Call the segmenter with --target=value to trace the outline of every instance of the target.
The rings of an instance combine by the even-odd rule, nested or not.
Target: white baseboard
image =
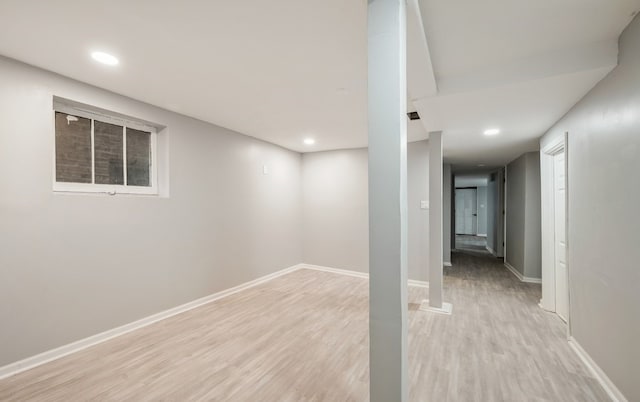
[[[475,236],[481,237],[485,237],[486,239],[487,235],[488,234],[478,234]]]
[[[332,268],[307,264],[298,264],[239,285],[204,297],[121,326],[85,338],[4,366],[0,367],[0,380],[36,367],[117,337],[176,315],[204,305],[269,281],[300,269],[310,269],[363,278],[369,278],[368,273]],[[428,282],[413,280],[409,280],[409,286],[428,288]]]
[[[362,278],[368,278],[369,277],[368,273],[361,272],[357,271],[348,270],[316,265],[303,263],[298,265],[302,269],[308,269],[338,274],[355,277]]]
[[[449,303],[443,302],[441,308],[433,307],[429,305],[429,299],[424,299],[419,308],[419,310],[423,311],[432,312],[439,314],[448,315],[452,315],[452,311],[453,307],[451,303]]]
[[[494,251],[491,247],[487,246],[485,247],[492,255],[496,255],[495,249]]]
[[[521,282],[530,283],[541,284],[541,278],[536,278],[528,277],[524,276],[511,265],[507,262],[505,261],[504,263],[505,267],[511,271]]]
[[[626,398],[610,379],[591,357],[573,337],[569,337],[569,344],[579,357],[591,373],[599,382],[613,402],[629,402]]]
[[[4,366],[0,367],[0,380],[63,357],[144,327],[162,320],[193,309],[266,282],[294,271],[300,269],[300,264],[294,266],[272,273],[239,285],[204,297],[187,303],[152,315],[141,319],[103,332],[77,341]]]
[[[348,270],[329,267],[310,264],[303,263],[298,265],[299,269],[308,269],[327,272],[349,276],[368,279],[370,274],[357,271]],[[428,288],[429,285],[427,281],[411,280],[409,278],[408,283],[409,286],[417,287]]]
[[[452,267],[452,263],[450,262],[445,262],[442,264],[446,267]]]

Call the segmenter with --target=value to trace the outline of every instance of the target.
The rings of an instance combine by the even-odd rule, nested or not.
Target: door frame
[[[570,278],[571,266],[570,262],[569,213],[569,181],[568,160],[569,156],[568,149],[568,132],[563,133],[540,150],[541,190],[541,202],[542,256],[542,296],[539,306],[547,311],[556,312],[555,249],[555,212],[554,163],[554,156],[560,152],[565,152],[565,223],[567,275],[568,308],[567,315],[567,334],[571,336],[571,293]]]

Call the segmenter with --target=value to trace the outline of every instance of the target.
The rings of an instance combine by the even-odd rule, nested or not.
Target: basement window
[[[158,195],[156,160],[157,128],[149,124],[99,110],[92,110],[85,107],[69,105],[54,100],[55,138],[55,172],[54,191],[119,194],[145,194]]]

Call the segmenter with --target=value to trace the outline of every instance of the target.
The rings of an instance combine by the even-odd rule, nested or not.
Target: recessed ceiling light
[[[114,56],[110,54],[102,52],[96,51],[91,54],[92,58],[97,61],[103,64],[114,66],[119,64],[119,60]]]
[[[315,144],[315,140],[312,138],[307,138],[302,142],[307,145],[311,145]]]
[[[500,133],[500,130],[496,128],[492,128],[484,131],[484,135],[491,136],[496,135]]]

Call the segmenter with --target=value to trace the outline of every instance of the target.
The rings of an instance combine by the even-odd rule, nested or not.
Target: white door
[[[473,188],[455,189],[456,227],[456,234],[477,235],[477,189]]]
[[[556,312],[566,323],[568,316],[569,303],[568,282],[568,273],[566,257],[566,218],[565,220],[566,202],[565,157],[564,150],[554,155],[554,210],[555,232],[555,271],[556,293]]]

